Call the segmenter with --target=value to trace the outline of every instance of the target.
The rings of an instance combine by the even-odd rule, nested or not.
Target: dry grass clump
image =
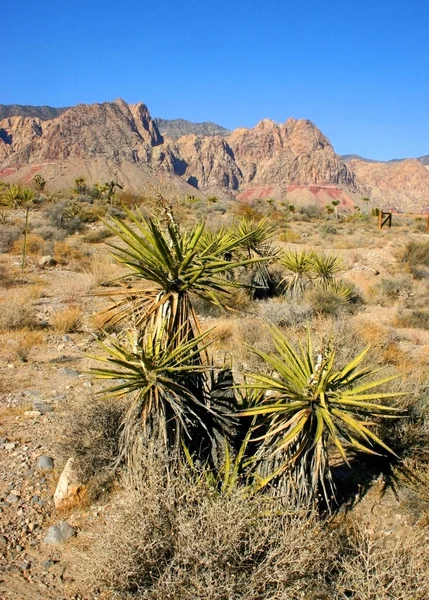
[[[12,284],[15,277],[14,269],[11,263],[11,257],[6,255],[0,255],[0,287],[7,287]]]
[[[227,497],[210,490],[202,480],[195,481],[183,467],[167,477],[158,461],[146,459],[138,483],[128,484],[125,492],[118,498],[105,525],[90,544],[89,568],[93,585],[109,589],[118,599],[149,598],[153,600],[172,598],[183,600],[227,600],[234,598],[253,600],[315,598],[325,588],[324,577],[330,566],[334,543],[316,517],[283,508],[277,503],[260,497],[248,498],[237,488]]]
[[[350,531],[344,543],[343,553],[339,557],[337,579],[335,583],[335,600],[345,599],[360,600],[426,600],[429,596],[429,574],[428,570],[429,556],[429,533],[427,529],[417,530],[401,535],[400,539],[393,542],[391,538],[382,534],[375,534],[368,529],[357,526]]]
[[[124,404],[118,400],[105,399],[77,402],[67,406],[61,417],[62,424],[60,438],[57,449],[60,460],[65,463],[72,456],[74,468],[81,482],[87,485],[88,499],[93,501],[109,489],[114,482],[116,474],[115,463],[118,459],[119,453],[120,428],[124,415]]]
[[[23,362],[28,362],[32,350],[43,342],[43,336],[41,332],[27,329],[24,329],[15,333],[10,341],[12,346],[12,353],[14,357]]]
[[[54,330],[59,333],[74,333],[80,330],[83,324],[83,309],[77,306],[71,306],[55,313],[51,320],[51,325]]]
[[[24,329],[32,329],[37,328],[39,323],[35,309],[33,305],[34,296],[32,290],[29,291],[9,294],[0,298],[0,331],[6,331]]]
[[[31,255],[40,255],[44,253],[45,245],[45,241],[43,237],[39,235],[33,233],[29,233],[27,237],[27,253]],[[12,248],[12,252],[16,254],[22,254],[24,246],[24,239],[23,237],[14,241]]]
[[[110,255],[93,255],[89,260],[88,265],[85,269],[85,271],[90,277],[92,286],[96,287],[107,283],[119,276],[119,271],[117,263],[113,263]]]

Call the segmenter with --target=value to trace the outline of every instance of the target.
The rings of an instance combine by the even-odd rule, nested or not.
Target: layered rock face
[[[388,162],[369,162],[353,158],[349,163],[349,167],[354,171],[362,193],[371,198],[374,205],[400,212],[429,214],[429,169],[419,159],[412,159]]]
[[[357,197],[370,194],[379,206],[399,205],[404,210],[423,209],[429,205],[429,170],[419,161],[403,161],[399,163],[367,163],[358,159],[351,159],[347,163],[337,155],[329,141],[314,124],[307,120],[290,119],[281,125],[265,118],[253,129],[238,129],[228,134],[221,128],[222,135],[216,135],[216,128],[210,130],[210,135],[185,134],[177,139],[164,138],[144,103],[130,105],[119,99],[111,103],[80,105],[63,110],[53,118],[15,116],[0,120],[0,179],[29,182],[38,171],[45,177],[51,189],[70,187],[75,177],[84,175],[90,184],[117,177],[126,188],[139,193],[151,194],[158,190],[166,194],[195,194],[195,188],[200,196],[211,194],[244,197],[282,196],[292,190],[297,197],[316,198],[322,203],[341,196],[343,207],[352,207]]]

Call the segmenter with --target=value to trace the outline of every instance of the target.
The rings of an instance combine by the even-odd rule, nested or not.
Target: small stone
[[[30,567],[30,563],[25,561],[19,565],[19,568],[23,571],[28,571]]]
[[[44,539],[44,543],[50,545],[55,545],[63,543],[70,539],[72,537],[76,535],[75,531],[67,522],[61,522],[58,524],[50,527],[47,534]]]
[[[10,503],[14,503],[19,501],[19,496],[18,496],[14,494],[10,494],[5,498],[6,502]]]
[[[33,406],[34,410],[39,412],[42,416],[53,411],[53,407],[48,404],[44,403],[34,403]]]
[[[44,455],[43,455],[39,457],[37,464],[38,468],[44,470],[49,470],[53,469],[54,465],[54,462],[52,458],[48,456]]]
[[[43,561],[42,566],[44,570],[49,570],[55,564],[53,560],[52,559],[48,559],[48,560]]]
[[[25,411],[24,414],[26,416],[35,418],[39,416],[41,416],[42,413],[40,411],[36,410],[28,410],[30,411]]]
[[[69,335],[65,335],[62,337],[62,341],[68,343],[66,342],[71,342],[72,340],[72,339]]]
[[[75,378],[79,377],[79,375],[78,371],[75,370],[68,367],[66,367],[59,369],[59,371],[62,375],[68,376],[66,377],[71,377]]]
[[[41,258],[38,263],[39,267],[43,268],[48,267],[56,266],[57,265],[57,261],[50,255],[46,255]]]
[[[1,535],[0,536],[0,546],[3,546],[7,544],[7,541],[5,537]]]
[[[18,445],[14,442],[10,442],[3,445],[4,449],[8,451],[11,450],[16,449],[14,448]]]

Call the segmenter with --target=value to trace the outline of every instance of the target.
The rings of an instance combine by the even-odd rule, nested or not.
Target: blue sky
[[[168,118],[182,117],[195,121],[211,120],[229,128],[254,126],[262,117],[281,122],[291,117],[312,119],[329,138],[338,153],[354,153],[380,159],[429,154],[429,0],[318,0],[181,0],[125,0],[121,2],[109,0],[38,0],[0,0],[3,44],[0,60],[0,103],[32,104],[58,106],[105,101],[121,97],[130,102],[141,100],[147,104],[153,116]]]

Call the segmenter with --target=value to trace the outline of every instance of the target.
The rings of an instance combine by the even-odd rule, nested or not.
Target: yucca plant
[[[114,217],[109,227],[123,244],[110,244],[117,260],[124,265],[144,284],[140,287],[122,292],[122,297],[110,311],[113,321],[117,322],[134,314],[137,328],[144,334],[147,330],[162,343],[168,343],[179,329],[187,340],[192,337],[194,329],[201,330],[191,301],[191,293],[218,306],[223,305],[229,287],[240,285],[227,279],[227,274],[237,268],[267,260],[272,257],[234,258],[246,240],[246,235],[240,237],[222,229],[217,235],[206,235],[204,222],[199,223],[189,231],[181,231],[173,219],[168,219],[165,225],[154,219],[128,212],[132,225]]]
[[[336,276],[342,269],[343,265],[341,257],[327,254],[320,254],[313,252],[311,256],[311,268],[314,278],[315,285],[319,285],[322,287],[327,287],[334,281]]]
[[[119,397],[128,396],[130,400],[123,426],[122,437],[122,453],[131,460],[140,440],[144,443],[155,441],[163,447],[166,453],[175,454],[184,444],[199,455],[209,452],[216,434],[221,431],[228,419],[220,413],[210,408],[208,399],[210,391],[205,377],[195,377],[195,373],[205,375],[210,366],[201,362],[201,353],[207,346],[207,336],[212,332],[210,330],[188,341],[184,340],[182,333],[179,329],[165,347],[161,346],[154,337],[146,336],[142,343],[136,331],[129,331],[122,343],[110,337],[107,343],[100,343],[104,355],[90,357],[105,363],[101,368],[91,368],[91,373],[101,379],[116,380],[115,384],[101,393],[111,397]]]
[[[166,210],[167,219],[165,224],[151,218],[145,218],[139,213],[127,212],[132,225],[114,217],[110,228],[119,238],[120,243],[111,244],[115,258],[127,268],[142,284],[133,288],[124,290],[113,308],[108,311],[112,322],[117,322],[133,316],[137,334],[137,351],[147,353],[148,345],[157,356],[167,356],[184,347],[193,349],[188,360],[181,365],[181,373],[185,377],[183,387],[189,386],[191,396],[182,396],[189,401],[195,396],[203,406],[212,406],[211,410],[198,414],[195,437],[203,439],[211,428],[205,419],[216,413],[221,423],[220,413],[226,412],[222,406],[216,407],[216,400],[209,400],[210,376],[209,364],[198,318],[192,304],[191,294],[218,305],[223,305],[229,287],[238,285],[226,277],[233,269],[256,263],[269,257],[235,258],[235,254],[245,241],[246,235],[239,237],[222,229],[217,235],[206,235],[203,221],[189,231],[181,231],[172,214]],[[145,418],[142,403],[135,403],[134,415],[140,410],[144,422]],[[168,446],[177,446],[176,441],[166,437]],[[125,436],[125,444],[132,445],[131,438]]]
[[[248,277],[250,284],[251,295],[255,298],[260,298],[272,295],[275,287],[273,279],[269,269],[269,262],[278,258],[280,254],[278,249],[272,244],[271,237],[277,227],[266,218],[262,219],[258,222],[248,217],[243,217],[239,222],[235,224],[232,231],[234,236],[239,242],[242,258],[249,259],[260,257],[270,257],[270,260],[265,262],[258,262],[250,267]]]
[[[304,250],[302,251],[289,251],[284,254],[279,263],[287,270],[287,274],[283,281],[286,285],[286,292],[293,296],[301,296],[307,288],[311,282],[313,265],[313,254]]]
[[[308,504],[316,502],[321,496],[329,507],[335,496],[329,461],[330,454],[336,453],[348,464],[348,454],[350,450],[376,454],[382,452],[393,454],[392,450],[377,436],[373,429],[379,419],[396,418],[402,414],[400,410],[379,402],[399,395],[394,393],[382,393],[376,389],[394,378],[390,377],[374,380],[374,376],[380,369],[360,366],[370,348],[365,349],[341,369],[335,367],[335,352],[331,342],[327,342],[320,352],[314,353],[311,339],[309,334],[306,345],[295,349],[277,328],[271,328],[276,354],[269,355],[255,348],[250,349],[263,360],[269,370],[269,374],[251,374],[253,388],[265,393],[259,404],[241,411],[241,416],[257,418],[252,439],[257,446],[256,454],[258,461],[255,466],[259,489],[270,485],[280,493],[301,503]]]

